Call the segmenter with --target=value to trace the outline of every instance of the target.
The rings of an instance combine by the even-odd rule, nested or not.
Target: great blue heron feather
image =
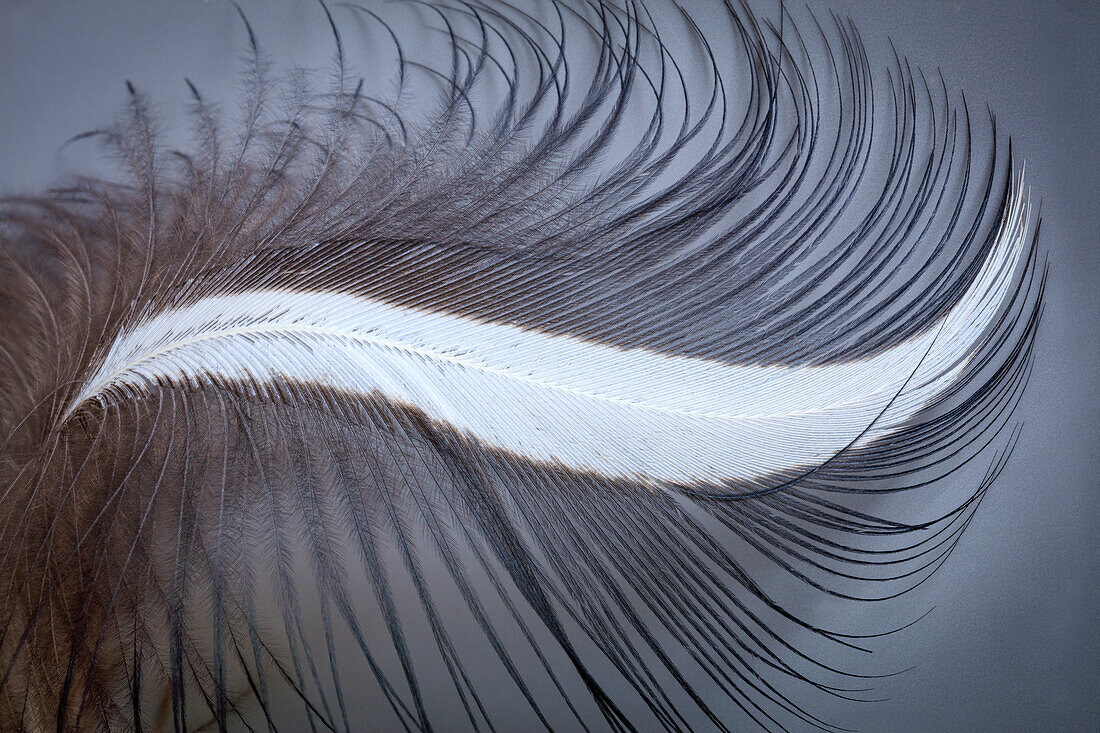
[[[189,152],[162,149],[148,101],[131,85],[128,114],[97,134],[125,166],[123,182],[91,177],[41,196],[6,201],[0,233],[0,586],[0,721],[5,729],[193,729],[206,723],[269,729],[439,728],[449,701],[468,727],[730,729],[733,706],[765,729],[801,724],[831,730],[798,691],[859,698],[867,672],[835,666],[821,649],[860,649],[860,638],[825,629],[795,599],[821,593],[852,600],[896,597],[926,579],[950,553],[1017,439],[1011,413],[1027,381],[1045,280],[1027,188],[992,123],[976,133],[966,110],[898,58],[880,83],[850,22],[796,24],[784,8],[770,21],[727,1],[721,29],[705,29],[673,3],[661,14],[634,1],[558,2],[531,12],[502,1],[411,4],[445,39],[446,63],[422,61],[380,10],[351,5],[341,12],[385,33],[396,49],[395,92],[353,77],[336,17],[337,74],[320,90],[303,73],[273,80],[251,28],[247,94],[232,125],[191,86],[197,143]],[[888,512],[888,499],[942,481],[958,493],[952,507],[929,516]],[[412,89],[440,97],[428,112],[409,110]]]

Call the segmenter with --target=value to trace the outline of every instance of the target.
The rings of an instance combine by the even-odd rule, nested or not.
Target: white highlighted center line
[[[200,381],[212,375],[262,384],[293,380],[364,395],[376,393],[418,409],[481,442],[528,458],[613,476],[683,483],[739,480],[821,462],[857,439],[862,445],[893,431],[952,384],[965,368],[1006,297],[1025,247],[1028,205],[1017,180],[1001,231],[978,275],[950,311],[922,333],[863,360],[817,366],[741,365],[611,346],[458,316],[405,307],[343,293],[269,289],[205,297],[190,305],[161,312],[120,335],[65,415],[89,400],[106,401],[119,386],[142,388],[152,380]]]

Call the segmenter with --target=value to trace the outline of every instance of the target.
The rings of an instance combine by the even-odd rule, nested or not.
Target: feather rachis
[[[290,290],[245,292],[201,300],[184,309],[165,312],[137,326],[111,348],[101,369],[74,400],[68,415],[87,399],[105,399],[107,390],[125,393],[164,378],[188,386],[214,372],[222,379],[249,381],[292,380],[365,395],[376,392],[417,408],[493,446],[533,459],[573,465],[579,469],[674,483],[742,480],[815,463],[851,444],[887,435],[949,387],[977,350],[995,311],[1000,308],[1024,253],[1027,226],[1023,194],[1018,192],[983,268],[952,310],[926,331],[882,354],[838,365],[793,367],[741,367],[612,348],[413,310],[334,293],[307,293]],[[813,433],[813,414],[838,413],[833,422],[821,420],[832,437],[823,454],[800,456],[783,447],[787,463],[759,463],[756,468],[737,470],[738,458],[711,473],[671,467],[663,470],[616,461],[606,470],[595,455],[572,457],[567,437],[587,428],[592,418],[540,420],[537,413],[515,422],[527,404],[548,412],[567,411],[576,397],[619,408],[583,444],[604,432],[612,444],[636,456],[655,455],[642,436],[657,430],[657,414],[684,420],[670,425],[663,440],[714,429],[717,440],[739,442],[741,451],[754,444],[782,444],[767,433],[753,442],[751,432],[739,436],[738,423],[765,424],[769,419],[802,418],[791,429]],[[711,464],[718,454],[702,444],[669,447]],[[488,394],[502,402],[479,423],[468,422]],[[566,434],[541,446],[538,432],[561,428]],[[440,392],[439,384],[466,384],[450,397]],[[463,374],[487,375],[485,380],[465,380]],[[876,394],[880,399],[868,405],[860,401]],[[639,409],[648,419],[630,418]],[[803,401],[781,402],[789,394]],[[634,421],[640,432],[625,430]]]

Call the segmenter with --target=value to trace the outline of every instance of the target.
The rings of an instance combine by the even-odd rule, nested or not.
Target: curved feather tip
[[[195,143],[186,153],[163,148],[145,97],[131,86],[128,113],[97,135],[126,166],[123,181],[87,178],[42,196],[6,200],[0,235],[0,490],[0,727],[6,730],[482,728],[647,729],[837,727],[814,712],[818,695],[865,700],[870,671],[849,657],[871,642],[816,624],[804,601],[825,594],[844,602],[898,597],[925,580],[948,556],[1019,437],[1011,416],[1029,375],[1045,280],[1028,193],[997,133],[900,59],[879,80],[850,21],[760,17],[730,1],[711,24],[671,4],[557,2],[531,11],[499,1],[350,7],[330,15],[337,65],[327,87],[301,72],[275,80],[246,19],[252,57],[240,116],[223,118],[191,85]],[[347,26],[368,39],[395,81],[370,88],[347,62]],[[921,516],[893,501],[932,486],[949,488],[953,504]],[[444,34],[447,61],[409,43],[418,31]]]

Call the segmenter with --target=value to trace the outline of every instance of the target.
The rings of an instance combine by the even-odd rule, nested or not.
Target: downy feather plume
[[[332,26],[337,70],[322,83],[303,71],[276,78],[245,19],[250,55],[240,110],[223,112],[190,86],[195,144],[183,152],[163,145],[147,98],[131,85],[127,110],[113,127],[95,131],[124,172],[4,203],[0,236],[0,724],[2,730],[532,730],[802,728],[836,729],[813,710],[818,695],[866,700],[874,683],[860,653],[872,640],[817,623],[806,598],[891,599],[913,588],[943,563],[1008,458],[1019,431],[1010,417],[1028,378],[1045,277],[1035,246],[1038,222],[1019,169],[992,121],[897,57],[880,73],[848,20],[762,15],[729,0],[710,24],[670,3],[558,2],[534,10],[494,0],[320,7]],[[351,39],[369,38],[394,73],[358,76],[344,58]],[[400,11],[442,40],[443,62],[405,38]],[[937,490],[953,496],[950,510],[925,512]]]

